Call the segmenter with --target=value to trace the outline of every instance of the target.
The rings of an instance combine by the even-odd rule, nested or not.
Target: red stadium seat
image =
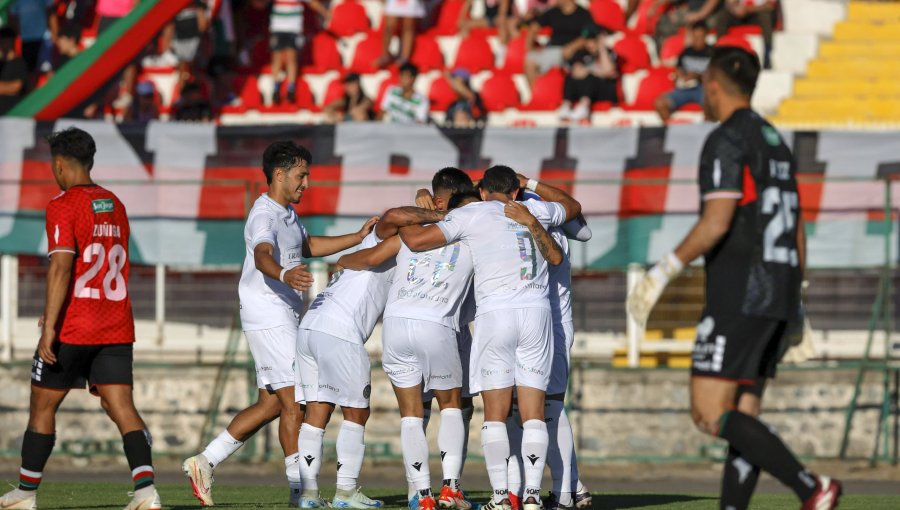
[[[453,68],[464,68],[473,73],[485,70],[493,69],[495,64],[495,57],[487,39],[483,37],[478,37],[471,35],[467,38],[463,39],[459,47]]]
[[[345,37],[370,30],[370,21],[364,7],[355,0],[346,0],[333,8],[330,26],[329,27],[330,32],[340,37]]]
[[[650,67],[651,63],[650,55],[644,42],[640,37],[632,35],[627,35],[614,44],[613,49],[620,59],[621,65],[621,71],[624,73],[631,73],[642,69],[646,69]]]
[[[679,56],[685,47],[685,36],[682,32],[668,37],[663,43],[659,55],[660,60],[665,61],[675,61]]]
[[[508,108],[518,108],[521,104],[519,93],[513,80],[508,74],[495,74],[484,82],[480,94],[484,104],[488,111],[493,112],[498,112],[503,111]]]
[[[388,88],[395,85],[399,85],[399,80],[396,75],[392,75],[381,82],[379,85],[378,91],[375,98],[374,110],[377,112],[381,112],[381,105],[385,94]]]
[[[728,29],[726,35],[746,36],[751,35],[762,35],[762,30],[760,26],[755,24],[748,24],[746,25],[742,25],[734,26]]]
[[[382,55],[382,40],[379,34],[369,33],[356,47],[355,52],[350,66],[350,70],[361,74],[370,74],[378,71],[374,64],[377,59]]]
[[[626,21],[624,12],[619,3],[613,0],[593,0],[590,5],[590,11],[595,22],[599,25],[615,32],[626,30]]]
[[[437,7],[438,10],[437,19],[433,27],[425,33],[434,36],[443,36],[456,35],[458,28],[457,26],[461,10],[464,6],[463,0],[443,0]]]
[[[336,78],[327,85],[325,94],[320,106],[324,107],[333,102],[343,97],[344,93],[344,87],[342,78]]]
[[[656,25],[662,13],[663,9],[657,8],[655,0],[644,0],[639,3],[638,8],[635,14],[636,21],[633,32],[637,34],[654,35]]]
[[[343,65],[340,53],[338,49],[336,39],[325,33],[319,33],[313,37],[311,44],[311,64],[304,67],[303,72],[313,74],[318,74],[333,70],[341,70]]]
[[[511,74],[520,74],[524,72],[525,50],[525,34],[520,34],[508,42],[507,51],[502,69],[502,71]]]
[[[532,88],[532,98],[530,102],[522,107],[521,110],[534,111],[549,111],[556,110],[562,104],[563,98],[563,90],[565,74],[561,69],[557,68],[549,71],[537,79]]]
[[[295,99],[294,104],[304,110],[318,111],[319,109],[315,102],[314,96],[308,83],[301,77],[296,80]],[[286,87],[282,87],[282,95],[286,94]]]
[[[674,89],[675,84],[672,70],[668,68],[656,68],[650,70],[647,76],[640,82],[635,100],[632,104],[626,106],[626,109],[633,110],[650,111],[654,110],[654,103],[657,97]]]
[[[715,46],[719,47],[726,46],[738,47],[754,54],[756,53],[749,41],[744,37],[740,35],[734,35],[730,32],[719,38],[716,42]]]
[[[433,111],[446,111],[453,102],[457,99],[458,95],[447,80],[442,75],[431,83],[428,95],[430,103],[430,109]]]
[[[254,75],[247,75],[240,88],[240,95],[242,106],[248,109],[259,109],[262,104],[262,100],[258,84],[257,77]]]
[[[413,51],[410,61],[417,66],[420,72],[425,72],[433,70],[439,70],[444,68],[444,58],[439,46],[434,37],[424,35],[416,36]]]

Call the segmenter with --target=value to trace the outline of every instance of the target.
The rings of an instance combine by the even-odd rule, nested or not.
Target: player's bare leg
[[[241,411],[234,417],[225,430],[221,433],[207,445],[203,452],[184,461],[182,468],[183,472],[189,477],[194,494],[204,506],[213,506],[213,501],[211,490],[214,482],[213,475],[214,469],[241,448],[245,442],[264,426],[279,417],[281,412],[281,404],[276,396],[260,388],[257,401]]]
[[[141,510],[158,509],[162,507],[159,496],[154,485],[154,474],[151,455],[152,437],[143,420],[134,405],[132,387],[128,385],[99,385],[95,387],[100,397],[101,405],[122,434],[124,450],[134,480],[134,497],[125,510]]]
[[[841,493],[841,485],[827,477],[817,477],[805,469],[776,434],[767,426],[756,418],[733,408],[738,394],[738,386],[736,382],[707,377],[691,376],[691,412],[696,425],[704,432],[725,439],[746,461],[763,469],[795,492],[800,500],[804,502],[803,509],[814,509],[819,502],[821,508],[834,508]]]
[[[319,495],[318,481],[323,455],[323,440],[326,427],[335,408],[334,404],[323,402],[307,402],[304,419],[298,438],[298,452],[301,459],[300,466],[300,473],[303,489],[300,501],[301,508],[322,508],[328,505]]]
[[[410,387],[403,388],[393,385],[393,389],[396,396],[401,417],[401,444],[407,480],[414,494],[409,498],[408,506],[412,510],[417,508],[426,509],[435,509],[436,503],[431,489],[430,468],[428,463],[429,449],[425,433],[424,414],[424,404],[422,400],[422,384]]]
[[[31,390],[29,419],[24,438],[21,452],[22,460],[18,487],[0,497],[0,508],[8,509],[29,509],[36,508],[36,492],[41,482],[43,469],[52,451],[55,441],[55,416],[58,409],[67,394],[68,390],[47,389],[32,385]]]
[[[493,492],[491,499],[486,506],[487,510],[501,509],[508,510],[510,506],[508,488],[507,459],[510,455],[510,446],[506,423],[512,406],[512,399],[513,387],[499,389],[487,390],[481,392],[484,405],[484,424],[482,430],[482,444],[486,467]]]
[[[539,510],[543,508],[540,496],[540,488],[546,461],[549,439],[545,420],[545,391],[525,386],[517,386],[516,390],[518,407],[522,422],[523,433],[522,437],[521,460],[524,467],[524,491],[522,505],[522,510]]]
[[[299,502],[301,493],[300,460],[298,453],[298,437],[303,418],[303,410],[300,404],[295,401],[295,387],[291,386],[280,388],[274,392],[280,405],[279,440],[284,454],[285,472],[290,488],[289,506],[299,506]]]
[[[443,475],[443,485],[437,502],[441,508],[454,508],[464,510],[468,510],[473,506],[466,499],[460,487],[460,480],[464,456],[466,434],[462,410],[461,388],[455,388],[448,390],[434,390],[434,395],[441,411],[441,421],[438,433],[438,445],[440,449]]]

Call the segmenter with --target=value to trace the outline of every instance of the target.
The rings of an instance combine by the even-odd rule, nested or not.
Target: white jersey
[[[461,240],[471,250],[475,271],[474,283],[477,308],[477,316],[499,309],[539,308],[549,309],[548,292],[548,264],[536,246],[530,233],[525,226],[519,224],[504,215],[504,203],[497,201],[471,203],[450,212],[443,221],[437,223],[448,243]],[[528,200],[523,203],[545,228],[561,225],[566,219],[564,207],[559,203]]]
[[[552,319],[554,324],[560,324],[572,321],[571,290],[571,265],[568,239],[564,231],[558,227],[553,227],[547,231],[560,247],[563,253],[563,261],[558,265],[549,267],[549,281],[550,285],[549,298]]]
[[[344,340],[362,345],[367,341],[385,307],[394,272],[395,260],[391,259],[380,266],[369,270],[360,271],[345,269],[334,274],[326,289],[318,295],[310,305],[300,324],[300,328],[321,332]],[[359,249],[371,248],[381,242],[373,231],[359,244]]]
[[[388,301],[384,313],[384,318],[394,317],[435,322],[457,331],[459,330],[461,308],[471,286],[474,268],[469,248],[461,242],[456,242],[440,248],[423,252],[412,252],[401,240],[401,246],[396,258],[397,271],[388,296]]]
[[[274,247],[273,257],[283,268],[292,268],[302,263],[302,250],[307,237],[307,233],[293,208],[281,206],[266,194],[262,194],[255,202],[248,216],[244,231],[246,251],[239,285],[240,315],[243,329],[247,331],[268,329],[284,325],[296,326],[302,312],[303,302],[303,295],[277,279],[269,278],[256,268],[254,250],[261,243],[269,243]]]

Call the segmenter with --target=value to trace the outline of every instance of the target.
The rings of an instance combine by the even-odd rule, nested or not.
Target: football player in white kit
[[[299,458],[297,452],[297,436],[303,416],[301,405],[302,393],[295,394],[294,355],[297,338],[297,327],[302,309],[302,292],[309,288],[313,280],[302,258],[331,255],[357,245],[372,229],[377,218],[370,219],[359,232],[335,237],[309,236],[291,204],[298,204],[309,183],[311,155],[308,150],[290,141],[279,141],[271,144],[263,153],[263,171],[270,189],[256,200],[248,216],[244,231],[246,254],[239,285],[241,323],[256,366],[259,393],[257,402],[238,413],[224,431],[209,444],[202,453],[188,459],[183,464],[183,470],[190,479],[194,493],[204,506],[212,506],[213,469],[236,451],[261,427],[279,417],[279,440],[285,455],[285,469],[291,490],[289,504],[298,506],[300,493]]]
[[[505,421],[511,410],[513,386],[517,390],[520,412],[523,422],[522,457],[528,461],[525,467],[525,510],[541,509],[540,488],[549,440],[544,417],[544,396],[549,383],[552,360],[552,322],[548,294],[547,261],[542,254],[549,248],[535,246],[545,241],[534,236],[532,230],[508,218],[506,213],[517,208],[514,199],[520,190],[516,173],[508,167],[494,166],[486,171],[480,185],[483,202],[471,204],[448,213],[445,219],[433,225],[404,227],[401,231],[402,240],[413,250],[431,250],[460,240],[470,248],[475,266],[475,288],[477,307],[470,376],[470,389],[481,393],[485,409],[485,421],[482,431],[482,444],[493,495],[487,509],[509,509],[507,474],[507,458],[511,454]],[[523,203],[543,227],[558,226],[580,214],[580,204],[564,192],[530,181],[529,189],[540,187],[553,201],[546,202],[528,201]]]
[[[550,468],[553,487],[549,498],[544,502],[548,510],[565,510],[573,507],[588,508],[592,505],[592,496],[579,479],[573,433],[564,406],[565,393],[568,387],[570,353],[574,340],[574,330],[571,303],[571,264],[569,258],[569,239],[585,242],[591,240],[592,232],[581,215],[575,219],[550,230],[551,236],[564,254],[563,263],[549,266],[550,304],[553,323],[554,353],[550,383],[548,387],[545,405],[545,416],[550,440],[546,462]],[[520,490],[524,460],[513,453],[509,463],[510,496]],[[522,430],[518,416],[511,416],[507,423],[511,445],[515,446],[521,442]],[[543,200],[539,194],[526,189],[529,179],[518,173],[520,187],[524,189],[523,199]]]
[[[461,327],[460,314],[471,287],[473,272],[472,258],[467,246],[459,242],[426,252],[413,252],[396,237],[399,225],[416,223],[424,210],[416,208],[397,208],[385,212],[376,228],[377,236],[389,239],[377,247],[342,257],[338,265],[356,269],[366,269],[395,257],[398,269],[391,287],[383,317],[383,367],[392,383],[401,415],[401,442],[407,479],[414,493],[410,496],[409,509],[433,510],[437,507],[469,510],[472,505],[465,499],[459,484],[466,435],[461,407],[461,393],[463,373],[457,339]],[[444,482],[437,501],[432,493],[428,446],[424,424],[423,390],[434,394],[442,411],[438,437]],[[433,185],[438,210],[445,210],[452,197],[472,193],[472,180],[458,168],[444,168],[434,176]],[[404,211],[412,211],[412,220]]]
[[[367,271],[347,269],[336,271],[327,287],[310,305],[300,324],[296,347],[296,376],[306,399],[306,415],[297,440],[301,459],[300,468],[303,490],[300,501],[301,508],[321,508],[328,505],[319,495],[318,480],[323,454],[323,440],[325,428],[337,404],[342,408],[343,420],[336,442],[337,464],[336,494],[330,505],[336,508],[381,508],[384,502],[370,499],[359,490],[358,481],[364,457],[364,430],[369,416],[370,376],[370,361],[364,346],[384,309],[395,266],[393,259]],[[373,231],[362,241],[361,249],[374,247],[382,241]]]

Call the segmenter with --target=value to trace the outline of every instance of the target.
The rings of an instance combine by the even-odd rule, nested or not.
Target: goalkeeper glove
[[[663,257],[661,261],[649,270],[642,279],[628,295],[627,310],[640,325],[645,326],[652,309],[668,284],[673,279],[683,270],[684,264],[674,253],[669,253]]]

